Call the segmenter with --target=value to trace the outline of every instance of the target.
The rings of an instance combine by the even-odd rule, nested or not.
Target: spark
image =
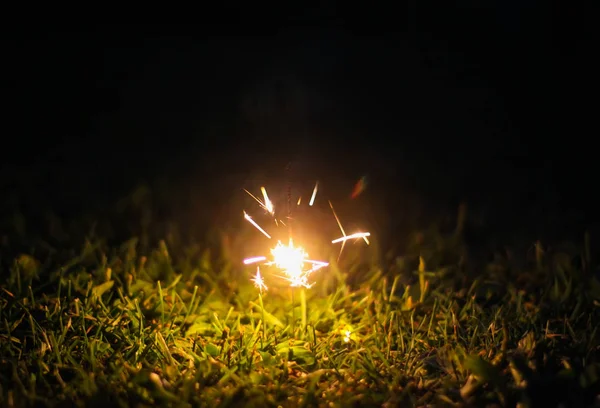
[[[311,273],[327,265],[325,262],[308,260],[308,255],[302,247],[295,246],[291,237],[287,246],[278,241],[277,245],[271,250],[273,257],[273,262],[277,268],[281,269],[286,276],[283,278],[290,282],[290,287],[301,287],[309,288],[313,285],[308,283],[308,278]],[[305,270],[304,265],[306,263],[313,264],[312,268]]]
[[[265,208],[272,216],[274,213],[274,206],[267,194],[265,187],[261,187],[261,191],[264,198]]]
[[[264,256],[256,256],[258,257],[253,257],[244,259],[243,263],[247,265],[263,261],[265,261],[268,259]]]
[[[249,195],[256,201],[258,202],[261,207],[267,211],[268,211],[265,203],[250,192],[248,190],[244,189],[245,192]]]
[[[312,269],[314,271],[315,271],[321,268],[330,265],[326,262],[323,261],[309,260],[304,261],[307,263],[310,263],[314,265]]]
[[[351,337],[352,332],[349,330],[347,330],[345,331],[344,342],[348,343],[349,341],[350,343]]]
[[[244,218],[248,221],[256,228],[268,238],[270,239],[272,237],[261,227],[244,211]]]
[[[332,205],[331,201],[329,201],[330,206],[337,223],[343,236],[339,238],[332,241],[332,243],[336,243],[343,242],[338,256],[338,260],[340,258],[346,242],[347,240],[357,238],[361,238],[369,245],[370,243],[367,237],[370,236],[370,232],[360,232],[349,235],[346,235],[345,231]]]
[[[357,182],[354,187],[350,197],[352,199],[356,198],[356,197],[364,192],[367,186],[367,176],[362,176]]]
[[[275,265],[284,271],[288,276],[297,276],[301,274],[304,261],[307,257],[307,255],[303,248],[299,247],[294,247],[291,237],[287,246],[283,245],[280,240],[275,247],[270,251],[273,256]]]
[[[298,207],[301,203],[302,198],[301,195],[298,199],[297,204]]]
[[[313,206],[316,196],[318,189],[319,182],[317,181],[313,190],[313,191],[309,204],[309,206]]]
[[[265,187],[261,187],[261,191],[263,195],[264,201],[263,201],[248,191],[248,190],[244,189],[245,192],[249,195],[256,201],[257,201],[261,208],[262,208],[266,211],[272,215],[274,215],[274,206],[270,199],[268,197]]]
[[[358,232],[356,233],[338,238],[332,241],[333,244],[346,241],[352,239],[362,238],[365,239],[365,238],[370,236],[370,232]],[[366,240],[367,244],[369,244],[368,240]]]
[[[331,202],[330,200],[329,204],[332,210],[332,212],[337,223],[342,233],[343,237],[346,237],[346,234],[340,221],[335,211]],[[342,243],[340,251],[338,256],[338,260],[339,260],[343,251],[346,241],[347,240],[343,240]]]
[[[255,275],[251,280],[254,283],[255,287],[259,289],[259,290],[261,294],[263,290],[267,291],[269,289],[268,288],[265,283],[263,278],[260,273],[260,269],[257,265],[257,271]]]

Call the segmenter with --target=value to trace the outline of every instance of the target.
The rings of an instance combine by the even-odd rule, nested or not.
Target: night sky
[[[354,183],[365,174],[370,182],[355,211],[366,211],[375,225],[394,230],[410,219],[445,212],[453,215],[459,202],[466,200],[476,213],[485,214],[488,227],[527,227],[534,236],[568,227],[576,233],[596,221],[594,192],[592,108],[580,95],[591,89],[594,69],[585,53],[588,37],[575,12],[525,1],[506,1],[497,6],[414,11],[398,17],[393,24],[351,23],[343,18],[317,19],[316,15],[246,29],[241,25],[109,25],[78,27],[42,27],[17,32],[8,40],[6,86],[11,107],[2,152],[2,186],[4,203],[29,211],[48,206],[64,217],[110,204],[143,182],[168,185],[179,207],[191,207],[200,219],[221,219],[238,210],[236,200],[243,188],[258,188],[263,182],[278,186],[291,181],[303,186],[322,179],[331,198],[348,201]]]

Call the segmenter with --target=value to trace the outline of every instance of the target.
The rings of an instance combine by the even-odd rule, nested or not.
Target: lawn
[[[528,249],[496,252],[485,264],[472,265],[460,235],[444,234],[433,228],[414,232],[406,248],[390,257],[375,257],[361,245],[348,245],[338,263],[336,252],[329,255],[329,266],[314,273],[312,288],[294,288],[272,281],[262,294],[251,282],[255,270],[244,265],[224,239],[206,245],[173,233],[154,239],[142,235],[117,245],[92,232],[66,247],[50,246],[40,237],[27,248],[15,252],[4,237],[0,291],[1,382],[0,401],[3,406],[246,406],[267,407],[324,406],[502,406],[541,407],[598,405],[600,392],[600,362],[598,358],[600,283],[594,276],[588,236],[573,244],[547,247],[540,241]]]

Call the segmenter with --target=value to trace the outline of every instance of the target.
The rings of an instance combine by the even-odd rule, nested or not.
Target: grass
[[[383,267],[360,254],[339,266],[335,261],[316,278],[317,284],[305,293],[308,307],[306,326],[290,319],[301,317],[299,295],[293,308],[289,289],[272,287],[260,297],[250,281],[251,273],[221,247],[207,247],[165,238],[148,251],[135,238],[115,247],[96,237],[86,239],[79,250],[42,255],[33,250],[8,259],[5,252],[0,291],[0,402],[4,406],[278,406],[511,406],[536,407],[597,405],[600,392],[599,328],[600,283],[593,275],[588,244],[543,251],[541,245],[520,257],[504,252],[479,268],[470,268],[462,241],[432,232],[423,233],[388,265]]]

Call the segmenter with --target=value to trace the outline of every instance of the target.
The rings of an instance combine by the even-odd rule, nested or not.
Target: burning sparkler
[[[280,240],[271,250],[272,259],[268,260],[266,256],[259,256],[244,259],[244,264],[251,264],[263,261],[266,266],[275,266],[282,271],[285,276],[279,276],[288,281],[291,287],[299,287],[310,288],[313,284],[308,282],[309,276],[314,272],[329,265],[327,262],[308,259],[308,255],[302,247],[294,245],[293,239],[291,236],[287,245],[284,245]],[[268,197],[265,187],[261,187],[261,191],[263,195],[264,201],[258,198],[248,191],[245,190],[256,202],[272,216],[275,217],[275,209],[274,205]],[[254,226],[257,230],[270,239],[273,237],[266,231],[244,211],[244,218]],[[318,190],[318,181],[313,190],[309,206],[313,204]]]
[[[287,246],[280,241],[271,250],[272,260],[268,260],[266,256],[260,256],[243,259],[244,264],[252,264],[264,261],[264,265],[269,266],[273,265],[282,271],[284,275],[279,277],[289,282],[291,287],[299,287],[310,288],[315,283],[308,283],[308,277],[314,272],[329,265],[327,262],[307,259],[308,255],[302,247],[295,246],[291,237]],[[308,269],[305,264],[309,265]]]
[[[271,255],[270,259],[265,256],[257,256],[244,259],[245,265],[260,263],[266,266],[276,266],[284,275],[276,275],[288,281],[292,290],[292,304],[293,302],[293,288],[301,287],[301,303],[303,314],[303,327],[306,322],[306,303],[304,290],[312,287],[314,283],[309,283],[309,276],[316,271],[329,265],[329,262],[308,259],[308,255],[303,247],[294,245],[290,226],[288,226],[290,234],[287,246],[278,240],[276,245],[270,250]],[[369,245],[368,237],[370,233],[366,232],[358,232],[347,236],[330,201],[329,203],[335,219],[343,236],[332,241],[333,244],[341,242],[340,256],[347,240],[361,238]],[[273,217],[277,226],[284,221],[277,222],[275,206],[269,198],[265,187],[261,187],[262,200],[248,191],[244,190],[269,214]],[[262,303],[262,290],[268,289],[257,266],[257,272],[252,280],[260,293]],[[266,237],[272,239],[271,235],[264,229],[249,215],[244,211],[244,218]],[[308,206],[313,206],[318,191],[319,183],[316,182]],[[301,203],[301,196],[296,203],[298,207]],[[292,198],[288,197],[288,202]]]

